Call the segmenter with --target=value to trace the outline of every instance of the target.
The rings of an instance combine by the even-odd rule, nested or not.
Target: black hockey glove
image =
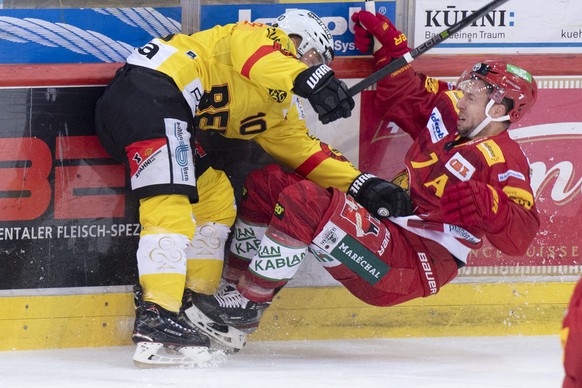
[[[375,216],[380,218],[392,216],[395,217],[405,216],[413,214],[413,209],[411,200],[408,194],[400,186],[367,173],[362,173],[352,183],[347,192],[352,195],[358,203]]]
[[[353,98],[348,95],[348,89],[346,84],[342,81],[336,78],[332,69],[326,65],[319,65],[321,66],[311,67],[299,74],[295,80],[293,89],[294,93],[303,98],[307,98],[318,115],[319,120],[324,124],[332,122],[340,118],[346,118],[351,116],[351,112],[355,105]]]

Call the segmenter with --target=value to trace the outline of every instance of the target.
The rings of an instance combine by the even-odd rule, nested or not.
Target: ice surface
[[[319,341],[251,342],[238,354],[223,357],[209,366],[194,368],[136,369],[130,361],[135,347],[122,347],[0,352],[0,388],[68,387],[139,388],[151,387],[256,388],[290,387],[295,388],[339,388],[343,387],[406,388],[441,387],[451,388],[560,387],[563,376],[561,349],[558,336],[511,336],[507,337],[459,337],[339,340]]]

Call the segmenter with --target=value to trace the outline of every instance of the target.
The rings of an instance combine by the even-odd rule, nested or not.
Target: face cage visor
[[[303,54],[302,55],[298,49],[298,59],[305,64],[310,67],[317,66],[324,64],[327,64],[323,55],[313,48],[311,48],[305,53]]]
[[[496,103],[501,103],[506,94],[506,90],[498,85],[490,83],[484,75],[471,71],[465,70],[457,82],[457,89],[462,91],[463,93],[470,92],[476,94],[483,90],[489,94],[489,98]],[[484,84],[475,81],[478,80],[482,80]]]
[[[306,37],[299,44],[297,50],[298,55],[298,59],[300,59],[309,66],[313,66],[306,61],[317,61],[318,64],[324,64],[329,65],[332,61],[334,57],[333,50],[327,47],[324,52],[321,52],[316,49],[310,40],[312,39]],[[302,58],[308,56],[304,59]]]
[[[495,103],[501,104],[506,93],[504,89],[496,85],[491,84],[481,75],[472,71],[465,71],[458,80],[456,88],[464,93],[480,94],[482,91],[488,94],[489,101],[485,108],[485,119],[475,128],[470,132],[467,138],[471,139],[476,137],[490,122],[502,122],[510,120],[509,114],[496,118],[492,117],[489,112]],[[478,82],[479,80],[483,82]]]

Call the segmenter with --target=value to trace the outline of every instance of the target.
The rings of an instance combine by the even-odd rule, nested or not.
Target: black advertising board
[[[100,86],[84,87],[0,88],[0,211],[0,289],[16,289],[96,286],[131,284],[136,280],[135,252],[139,234],[136,202],[126,188],[127,178],[124,167],[114,162],[100,146],[94,131],[94,106],[104,88]]]

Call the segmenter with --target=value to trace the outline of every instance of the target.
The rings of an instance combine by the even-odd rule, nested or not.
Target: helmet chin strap
[[[476,128],[471,131],[467,138],[472,139],[476,137],[490,122],[501,122],[506,121],[510,119],[510,115],[505,115],[497,118],[493,118],[489,113],[490,110],[495,103],[491,98],[485,108],[485,113],[486,117]]]

